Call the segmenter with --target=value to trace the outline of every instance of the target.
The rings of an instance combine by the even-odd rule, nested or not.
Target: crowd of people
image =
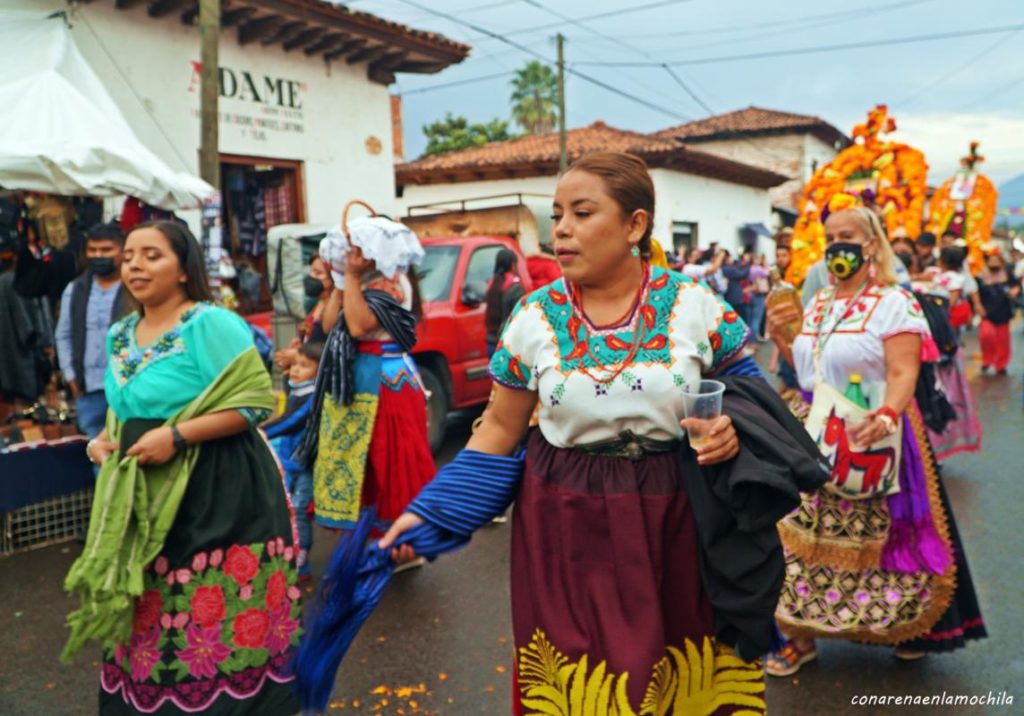
[[[498,251],[482,314],[495,390],[465,450],[438,471],[428,445],[425,392],[411,354],[422,314],[415,271],[424,251],[410,229],[383,217],[354,218],[328,233],[304,280],[312,309],[293,343],[273,357],[288,382],[282,411],[248,324],[213,300],[199,243],[181,223],[157,220],[130,229],[100,224],[84,236],[86,271],[63,290],[53,343],[98,475],[88,536],[65,584],[81,601],[69,618],[68,659],[93,639],[103,644],[100,713],[188,712],[283,715],[307,708],[308,682],[335,674],[295,674],[290,666],[301,643],[301,583],[316,574],[309,559],[315,523],[341,536],[329,579],[354,579],[352,552],[381,553],[400,569],[455,548],[514,504],[511,547],[516,709],[555,713],[557,703],[621,713],[765,713],[764,675],[789,676],[817,657],[816,638],[834,638],[891,646],[899,659],[914,660],[987,636],[966,554],[941,477],[941,461],[958,452],[981,449],[981,431],[966,375],[963,333],[978,330],[983,374],[1005,375],[1011,364],[1009,328],[1020,302],[1020,260],[991,247],[975,273],[956,235],[888,238],[874,207],[842,194],[824,211],[825,258],[806,273],[801,307],[772,297],[789,286],[790,236],[777,233],[774,258],[710,246],[668,256],[652,238],[655,191],[644,161],[628,154],[594,153],[577,160],[557,181],[551,243],[562,277],[529,290],[522,284],[516,251]],[[684,414],[684,401],[711,380],[723,391],[720,414],[706,421]],[[769,341],[780,390],[754,360],[759,341]],[[371,540],[353,545],[351,536],[369,520]],[[349,620],[343,604],[320,604]]]

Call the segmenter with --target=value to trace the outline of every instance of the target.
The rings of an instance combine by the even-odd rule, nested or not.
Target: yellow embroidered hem
[[[948,608],[956,586],[956,569],[953,561],[941,576],[923,570],[912,573],[891,572],[880,567],[880,560],[891,522],[885,499],[848,501],[824,490],[804,498],[804,504],[780,523],[779,530],[786,554],[786,577],[776,614],[780,626],[789,637],[834,638],[878,644],[896,644],[927,634]],[[938,474],[929,450],[921,448],[929,505],[937,534],[948,549],[952,549],[947,520],[938,491]],[[916,406],[908,410],[909,421],[919,445],[926,445],[923,423]]]
[[[518,678],[523,712],[528,716],[707,716],[722,714],[737,716],[764,716],[766,712],[764,674],[761,662],[744,662],[728,647],[706,637],[700,646],[687,639],[680,649],[669,645],[666,656],[654,666],[639,712],[634,710],[627,697],[628,673],[618,674],[609,673],[603,660],[591,669],[586,654],[573,664],[550,643],[543,631],[538,628],[528,646],[519,649]]]
[[[379,400],[377,395],[357,393],[351,405],[345,406],[328,397],[324,402],[321,418],[318,452],[313,471],[315,513],[317,522],[329,527],[351,528],[359,519],[369,446],[372,438]]]

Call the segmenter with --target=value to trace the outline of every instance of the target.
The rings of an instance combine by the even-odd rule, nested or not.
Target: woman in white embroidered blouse
[[[825,224],[827,245],[826,262],[836,284],[819,290],[803,316],[802,330],[791,346],[786,344],[782,328],[793,318],[782,306],[769,310],[769,330],[784,356],[796,367],[801,389],[810,394],[819,380],[843,391],[853,373],[861,374],[865,387],[879,387],[867,421],[849,430],[849,443],[866,448],[902,430],[898,493],[885,497],[849,499],[824,488],[804,499],[802,506],[778,524],[787,558],[787,577],[776,615],[781,627],[792,640],[770,657],[766,669],[770,675],[788,676],[816,657],[815,636],[896,645],[896,657],[911,659],[964,645],[965,638],[981,638],[986,634],[957,532],[914,399],[923,345],[931,340],[927,322],[914,296],[896,285],[893,253],[877,215],[867,208],[834,202]]]

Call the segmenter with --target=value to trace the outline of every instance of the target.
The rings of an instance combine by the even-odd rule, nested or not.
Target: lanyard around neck
[[[834,289],[819,323],[815,339],[814,353],[816,362],[820,357],[825,345],[843,322],[851,315],[857,304],[863,297],[871,285],[871,281],[867,281],[850,300],[842,315],[833,323],[828,332],[823,335],[823,331],[826,320],[830,317],[839,288]]]

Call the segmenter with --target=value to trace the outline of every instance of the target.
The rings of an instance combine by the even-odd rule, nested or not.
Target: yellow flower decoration
[[[833,213],[854,207],[860,204],[857,197],[851,194],[843,192],[832,197],[828,204],[829,213]]]
[[[833,211],[831,201],[838,195],[851,192],[850,184],[869,184],[874,194],[874,203],[881,208],[888,233],[895,236],[898,229],[912,237],[920,234],[926,195],[927,164],[923,154],[909,145],[886,140],[881,135],[895,130],[895,122],[884,105],[878,105],[868,113],[868,121],[854,127],[853,134],[855,143],[841,152],[829,163],[819,168],[803,190],[799,204],[799,215],[794,227],[792,262],[786,278],[797,286],[803,282],[807,269],[824,256],[825,235],[821,220],[821,209],[827,206]]]

